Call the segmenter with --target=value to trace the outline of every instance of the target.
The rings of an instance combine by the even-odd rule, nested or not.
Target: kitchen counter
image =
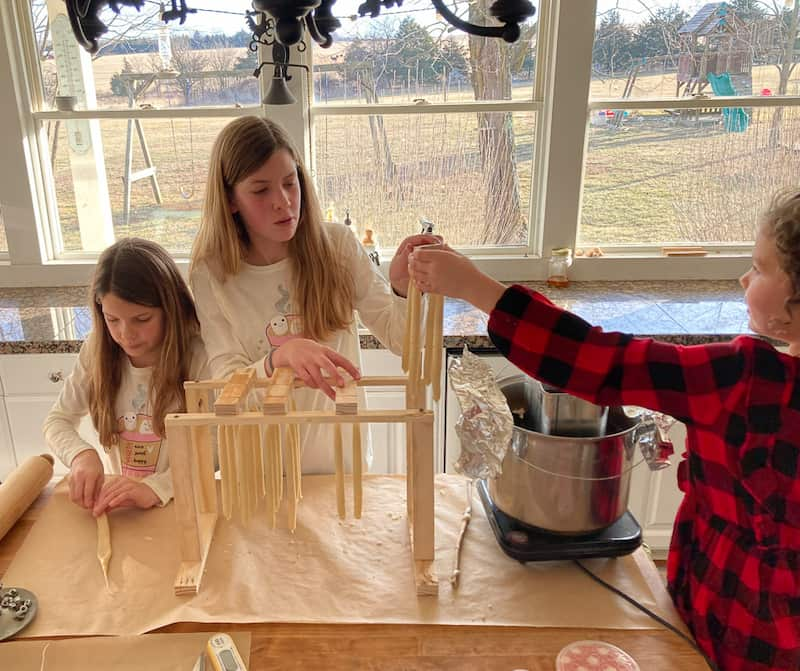
[[[506,671],[517,669],[553,671],[555,656],[561,648],[574,641],[587,639],[602,640],[620,647],[634,656],[643,670],[676,671],[706,671],[707,667],[701,657],[685,642],[670,631],[663,629],[587,629],[572,627],[467,626],[390,624],[234,624],[226,623],[196,624],[183,622],[160,628],[157,632],[179,632],[250,631],[252,636],[251,669],[309,669],[324,668],[330,671],[358,668],[388,671],[413,669]],[[52,491],[52,484],[0,542],[0,576],[4,574],[42,510]],[[640,548],[633,557],[661,609],[671,609],[671,604],[655,567]]]
[[[682,344],[729,340],[738,335],[749,332],[747,313],[741,289],[736,281],[678,281],[672,282],[595,282],[575,283],[567,289],[552,289],[541,282],[525,284],[543,293],[557,304],[608,330],[616,330]],[[87,291],[81,287],[0,289],[0,354],[77,352],[91,328],[91,315],[87,306]],[[486,334],[487,316],[463,301],[447,299],[443,327],[445,347],[493,348]],[[365,332],[361,336],[362,349],[378,349],[383,347],[375,337]]]

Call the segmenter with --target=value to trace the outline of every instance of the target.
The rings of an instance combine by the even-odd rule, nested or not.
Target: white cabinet
[[[668,469],[652,472],[643,461],[633,470],[629,499],[629,509],[642,527],[644,542],[649,545],[655,558],[666,557],[675,517],[682,495],[677,485],[677,465],[685,448],[685,427],[677,422],[672,428],[669,436],[674,445],[675,453],[671,460],[672,464]],[[455,431],[456,422],[460,414],[460,408],[453,392],[448,387],[446,396],[444,424],[446,472],[453,472],[453,465],[460,455],[460,442]],[[485,355],[484,359],[490,366],[498,379],[521,373],[519,369],[499,355]]]
[[[406,459],[405,424],[369,424],[369,432],[373,454],[373,460],[369,470],[374,473],[406,473]],[[362,376],[399,376],[403,375],[400,357],[382,349],[362,350]],[[366,387],[367,407],[372,410],[389,409],[405,409],[405,393],[403,387]],[[440,473],[443,469],[443,431],[444,413],[440,411],[444,404],[440,401],[434,405],[436,420],[434,441],[435,471]],[[444,398],[444,381],[442,387]],[[444,370],[442,374],[444,380]]]
[[[2,381],[3,397],[2,411],[0,415],[0,478],[7,476],[9,471],[30,456],[48,452],[42,433],[42,425],[74,364],[78,354],[19,354],[0,356],[0,377]],[[87,415],[81,424],[80,433],[90,443],[97,445],[96,434]],[[56,475],[65,475],[68,469],[57,459],[53,470]]]

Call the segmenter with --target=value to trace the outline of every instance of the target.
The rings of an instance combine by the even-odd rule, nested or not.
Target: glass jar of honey
[[[569,279],[568,270],[572,263],[572,251],[568,248],[554,248],[551,253],[548,263],[547,284],[552,287],[563,288],[569,286]]]

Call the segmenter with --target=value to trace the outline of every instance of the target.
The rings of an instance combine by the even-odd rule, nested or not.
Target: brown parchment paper
[[[150,634],[139,636],[130,636],[60,640],[15,641],[0,643],[0,669],[11,671],[85,671],[89,669],[112,669],[116,671],[191,671],[212,633]],[[244,662],[249,667],[251,636],[249,632],[231,632],[231,636]]]
[[[282,510],[276,530],[262,513],[247,526],[222,518],[218,521],[199,595],[176,597],[172,589],[180,561],[173,505],[149,510],[119,510],[109,514],[113,554],[109,573],[111,592],[106,590],[96,554],[96,523],[89,514],[69,501],[65,482],[59,485],[4,577],[4,585],[28,588],[39,597],[39,614],[23,633],[25,637],[142,633],[174,622],[416,623],[518,625],[599,628],[658,628],[654,621],[583,574],[572,562],[520,563],[505,556],[493,536],[477,495],[473,499],[473,516],[462,547],[460,588],[453,592],[449,583],[457,535],[465,502],[465,482],[461,477],[440,475],[436,481],[436,571],[441,586],[438,597],[416,597],[406,516],[405,481],[402,477],[375,476],[364,479],[363,518],[341,520],[337,517],[334,476],[306,476],[303,480],[304,499],[299,504],[295,534],[286,530],[286,516]],[[673,622],[675,615],[658,610],[654,596],[631,556],[615,559],[587,560],[586,564],[611,583]],[[352,515],[351,488],[347,481],[347,512]]]

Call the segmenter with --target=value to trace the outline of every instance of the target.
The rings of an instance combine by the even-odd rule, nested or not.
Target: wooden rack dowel
[[[367,376],[354,381],[355,385],[359,387],[369,387],[373,386],[388,387],[400,386],[405,387],[408,381],[407,376]],[[184,390],[212,391],[223,388],[225,384],[225,380],[221,379],[209,379],[211,380],[193,381],[184,381]],[[257,378],[253,384],[253,389],[267,389],[272,385],[271,378]],[[307,387],[302,380],[296,379],[292,383],[292,389],[297,389]]]
[[[247,412],[232,416],[220,416],[212,414],[202,413],[188,415],[178,414],[171,414],[167,416],[171,423],[178,426],[200,426],[212,424],[220,426],[242,424],[276,425],[285,424],[298,424],[321,423],[325,424],[372,423],[399,423],[421,421],[431,412],[415,407],[402,410],[363,410],[355,415],[336,415],[322,411],[299,411],[285,415],[265,415],[255,412]]]
[[[363,498],[362,489],[362,450],[360,424],[352,424],[352,468],[353,490],[353,501],[354,517],[358,519],[362,517],[362,502]]]
[[[341,425],[337,424],[334,428],[334,450],[335,472],[337,509],[340,519],[346,518],[345,499],[344,474],[344,460]]]

